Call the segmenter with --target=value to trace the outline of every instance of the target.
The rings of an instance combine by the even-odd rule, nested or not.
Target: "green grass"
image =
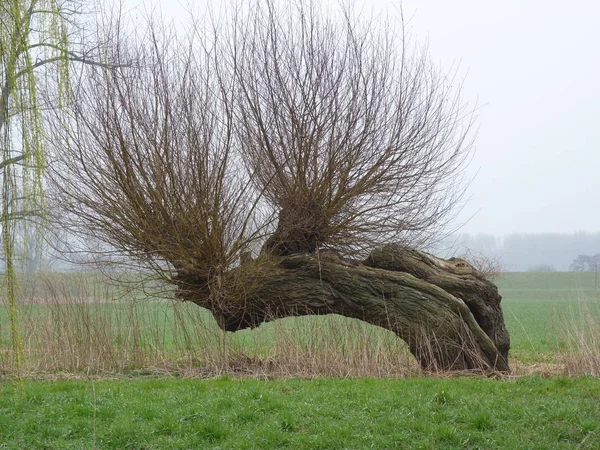
[[[511,357],[522,361],[531,362],[553,361],[556,354],[568,350],[568,328],[576,323],[584,326],[585,314],[590,313],[600,322],[600,290],[594,290],[594,274],[582,272],[559,272],[541,273],[521,272],[504,274],[501,278],[495,281],[503,298],[502,304],[506,324],[511,336]]]
[[[494,281],[504,299],[517,300],[573,301],[594,297],[598,299],[599,290],[595,288],[595,274],[590,272],[516,272],[503,274],[499,279]]]
[[[352,380],[329,379],[285,381],[146,379],[6,383],[0,386],[0,448],[14,449],[29,448],[175,449],[198,448],[242,449],[289,448],[323,449],[398,448],[430,449],[445,448],[524,449],[582,448],[593,449],[600,447],[600,379],[524,378],[512,382],[486,379],[431,379],[419,378],[395,380],[358,379]]]
[[[0,449],[94,448],[103,449],[262,449],[266,448],[323,449],[363,448],[484,449],[504,448],[509,449],[600,448],[600,378],[528,377],[509,380],[478,378],[331,379],[271,381],[221,379],[199,380],[172,378],[120,378],[109,380],[0,382]],[[209,313],[192,305],[153,300],[137,302],[138,294],[119,297],[114,303],[67,305],[28,305],[23,308],[25,336],[33,359],[44,357],[46,349],[52,347],[49,361],[58,360],[65,367],[83,357],[116,359],[125,366],[106,366],[123,373],[136,373],[136,352],[159,355],[144,362],[168,358],[202,356],[218,347],[214,342],[220,335]],[[581,327],[588,311],[600,318],[600,296],[593,286],[593,274],[545,274],[506,274],[498,283],[512,343],[511,357],[527,363],[553,360],[568,347],[566,329],[570,322]],[[330,364],[363,355],[366,347],[369,364],[382,364],[377,355],[388,355],[403,344],[391,333],[351,319],[330,316],[291,318],[264,325],[255,330],[226,335],[229,347],[268,357],[284,340],[288,357],[298,349],[302,362],[319,363],[318,349],[335,352],[332,360],[325,351],[323,363]],[[6,311],[0,307],[0,365],[9,358],[1,349],[9,347]],[[57,279],[54,283],[65,282],[70,293],[72,280]],[[103,287],[89,282],[96,292]],[[88,294],[76,291],[74,295],[83,297]],[[115,355],[103,355],[107,348]]]

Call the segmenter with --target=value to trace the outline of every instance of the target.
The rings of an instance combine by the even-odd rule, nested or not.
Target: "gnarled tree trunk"
[[[291,316],[337,314],[358,319],[392,331],[405,341],[423,368],[429,370],[467,370],[474,369],[508,371],[509,334],[506,329],[500,304],[501,298],[495,285],[485,279],[466,261],[459,259],[443,260],[423,252],[395,245],[389,245],[374,251],[364,262],[346,261],[331,253],[311,254],[298,254],[282,257],[274,270],[267,270],[261,275],[260,282],[248,290],[243,302],[206,302],[207,295],[194,295],[193,281],[180,274],[180,297],[210,309],[221,328],[229,332],[257,326],[264,322]]]

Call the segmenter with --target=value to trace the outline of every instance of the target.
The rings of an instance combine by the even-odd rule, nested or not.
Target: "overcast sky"
[[[472,233],[553,232],[600,231],[600,3],[590,0],[557,1],[549,0],[508,0],[492,2],[476,0],[403,0],[402,5],[411,38],[422,43],[428,42],[432,59],[444,69],[450,69],[458,64],[460,75],[465,77],[463,98],[473,106],[478,105],[476,151],[469,170],[475,177],[469,188],[469,200],[458,219],[466,222],[461,231]],[[128,0],[129,5],[158,6],[166,16],[185,21],[185,5],[202,6],[207,0]],[[364,1],[367,10],[395,10],[400,3],[392,0]]]

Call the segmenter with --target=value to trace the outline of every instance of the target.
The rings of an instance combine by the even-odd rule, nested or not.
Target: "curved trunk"
[[[186,290],[179,291],[180,297],[210,309],[222,329],[232,331],[258,326],[264,322],[291,316],[337,314],[358,319],[392,331],[405,341],[423,368],[429,370],[468,370],[472,369],[508,371],[509,336],[504,324],[497,287],[484,279],[465,261],[459,259],[441,260],[423,252],[394,245],[390,245],[375,251],[362,263],[345,261],[330,253],[293,255],[281,258],[275,270],[266,270],[241,303],[222,302],[206,304],[204,295],[196,296],[188,283]]]

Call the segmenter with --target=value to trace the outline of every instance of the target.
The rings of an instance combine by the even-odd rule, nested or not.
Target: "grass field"
[[[600,332],[600,330],[589,330],[590,326],[600,326],[600,290],[595,289],[595,278],[593,273],[577,272],[538,273],[522,272],[504,274],[501,278],[495,281],[503,298],[502,304],[507,327],[511,335],[511,357],[520,361],[533,362],[556,361],[557,355],[574,350],[572,340],[574,331]]]
[[[391,380],[361,379],[332,379],[269,381],[220,379],[214,380],[147,379],[44,382],[25,381],[21,386],[8,383],[0,386],[0,448],[17,449],[29,448],[178,449],[264,449],[279,448],[312,449],[376,448],[383,449],[477,449],[534,449],[597,449],[600,445],[600,379],[546,378],[529,377],[511,381],[498,381],[487,379],[448,379],[420,378]]]
[[[551,273],[514,273],[497,280],[512,341],[511,360],[517,374],[500,379],[424,377],[403,342],[390,332],[338,316],[291,318],[264,324],[256,330],[221,334],[209,313],[193,305],[146,298],[139,290],[123,293],[92,275],[51,278],[43,283],[26,284],[24,292],[29,301],[20,310],[26,360],[23,381],[14,380],[7,311],[0,306],[0,448],[147,449],[179,448],[252,449],[279,448],[334,449],[389,448],[548,449],[559,448],[600,449],[600,377],[519,376],[528,373],[583,375],[594,370],[600,354],[600,297],[594,286],[593,274]]]
[[[148,298],[139,289],[123,292],[93,275],[55,275],[24,284],[25,305],[21,308],[22,335],[25,344],[27,367],[30,372],[67,371],[103,372],[139,370],[147,367],[184,365],[208,373],[221,374],[227,362],[234,360],[234,366],[250,361],[278,359],[279,375],[295,374],[302,367],[306,376],[402,376],[414,372],[414,362],[404,343],[391,333],[357,321],[336,316],[287,319],[265,324],[255,330],[221,334],[209,313],[194,305]],[[565,354],[581,350],[581,344],[597,346],[600,323],[600,291],[595,290],[594,273],[508,273],[496,282],[502,295],[506,323],[511,335],[511,359],[521,363],[558,363]],[[6,308],[0,306],[0,372],[11,371],[10,330]],[[363,370],[366,366],[377,367],[378,372]]]

